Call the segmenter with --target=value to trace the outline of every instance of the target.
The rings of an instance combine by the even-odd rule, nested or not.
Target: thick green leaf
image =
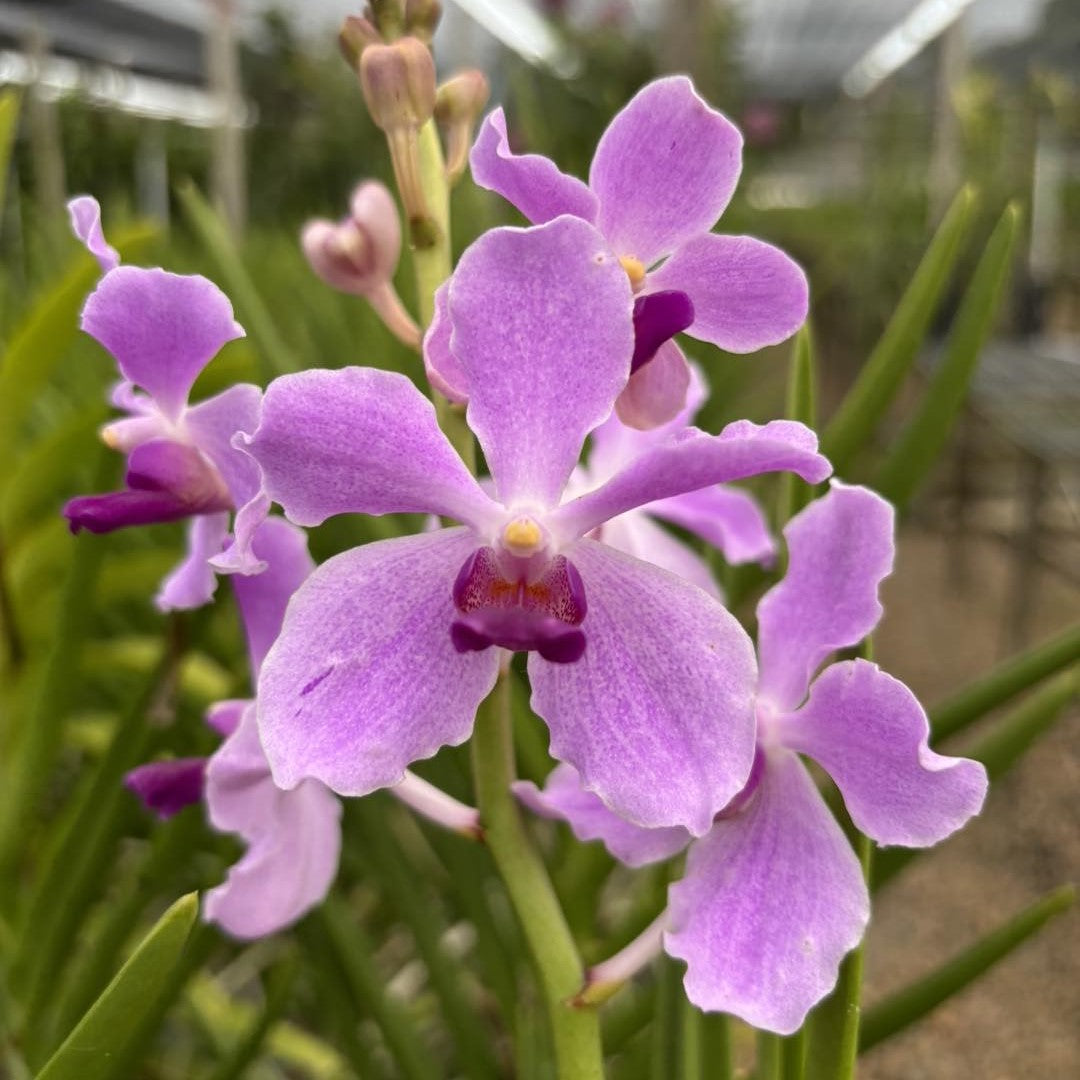
[[[1003,662],[986,675],[967,685],[930,711],[931,725],[935,741],[946,738],[961,731],[993,709],[1003,704],[1043,679],[1080,660],[1080,623]]]
[[[110,1080],[120,1059],[145,1017],[158,1007],[169,977],[178,966],[185,944],[198,913],[197,894],[190,894],[178,900],[168,909],[42,1070],[36,1080]]]
[[[938,1005],[963,989],[1034,934],[1053,917],[1066,911],[1075,901],[1075,887],[1068,885],[1054,890],[930,974],[887,998],[866,1012],[860,1035],[860,1051],[865,1051],[903,1030],[930,1012]]]
[[[915,360],[947,284],[968,229],[975,200],[974,190],[969,186],[961,190],[946,214],[880,340],[822,436],[822,448],[839,475],[846,475],[859,450],[867,443]]]
[[[297,364],[256,287],[224,223],[191,181],[178,185],[177,193],[188,221],[218,268],[230,297],[236,305],[241,322],[249,332],[256,345],[264,383],[281,374],[297,370]]]
[[[1075,700],[1080,689],[1080,669],[1074,669],[1059,676],[1033,693],[1009,713],[975,744],[966,748],[964,755],[984,763],[991,781],[1000,777],[1019,760],[1038,738],[1047,732],[1065,713],[1066,707]],[[879,853],[874,863],[873,888],[879,888],[927,849],[890,848]]]
[[[998,303],[1005,285],[1020,224],[1020,208],[1014,203],[1008,206],[994,230],[981,257],[950,332],[941,362],[929,382],[919,408],[892,448],[879,473],[876,485],[881,494],[901,508],[907,504],[929,474],[945,444],[955,419],[963,404],[983,346],[998,313]]]
[[[17,126],[21,96],[18,90],[6,87],[0,94],[0,207],[4,206],[9,161]]]
[[[836,988],[811,1014],[807,1024],[805,1071],[806,1080],[850,1080],[854,1077],[861,1016],[861,995],[864,943],[860,943],[842,962]],[[874,847],[867,837],[857,833],[854,841],[865,878],[869,879]]]
[[[34,400],[68,351],[78,331],[78,317],[86,297],[100,275],[100,267],[87,253],[80,251],[72,256],[61,279],[35,303],[7,349],[0,365],[0,460],[10,461],[25,417]],[[155,238],[155,230],[144,226],[121,231],[112,241],[124,259],[134,256]]]

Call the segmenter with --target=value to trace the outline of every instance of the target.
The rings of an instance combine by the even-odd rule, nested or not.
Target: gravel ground
[[[867,1003],[919,976],[1055,886],[1080,880],[1080,711],[1074,708],[991,793],[984,813],[963,832],[909,868],[879,895],[868,944],[866,975]],[[974,985],[935,1011],[916,1028],[879,1046],[862,1060],[861,1080],[934,1080],[1080,1077],[1080,913],[1074,908]],[[964,549],[967,585],[950,581],[945,539],[911,528],[901,534],[897,571],[885,586],[886,617],[876,639],[877,658],[884,668],[908,683],[924,701],[933,702],[995,664],[1004,642],[1008,565],[1004,549],[990,541],[968,541]],[[1035,581],[1033,642],[1080,619],[1080,592],[1045,572]]]

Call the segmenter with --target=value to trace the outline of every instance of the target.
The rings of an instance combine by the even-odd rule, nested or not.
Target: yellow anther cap
[[[511,521],[504,527],[503,534],[504,543],[509,547],[520,551],[532,551],[541,546],[543,539],[543,534],[538,524],[530,518],[523,517]]]
[[[629,278],[632,287],[635,291],[641,286],[645,279],[646,275],[646,269],[643,263],[633,256],[620,256],[619,262]]]

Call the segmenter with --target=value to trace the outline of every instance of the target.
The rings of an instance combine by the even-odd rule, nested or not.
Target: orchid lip
[[[695,319],[694,304],[686,293],[676,290],[669,290],[651,293],[637,298],[634,303],[633,318],[635,343],[631,366],[631,375],[651,360],[663,344],[692,325]]]
[[[459,614],[450,627],[454,646],[459,652],[480,651],[494,645],[514,651],[537,651],[543,658],[556,663],[574,662],[584,654],[586,635],[579,629],[587,610],[584,587],[576,568],[563,555],[548,559],[540,573],[528,574],[531,560],[501,558],[493,548],[483,547],[476,550],[461,567],[453,588],[453,600]]]

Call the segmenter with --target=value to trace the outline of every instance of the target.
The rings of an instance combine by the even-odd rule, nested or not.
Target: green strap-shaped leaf
[[[6,89],[0,93],[0,208],[4,205],[8,167],[19,115],[20,95],[16,89]]]
[[[78,332],[78,317],[85,300],[101,273],[99,265],[84,252],[80,251],[73,255],[63,276],[33,306],[5,353],[0,368],[0,461],[11,461],[24,415],[68,351]],[[121,231],[114,239],[114,244],[124,260],[137,256],[157,236],[154,229],[143,226]]]
[[[197,894],[188,894],[177,901],[168,909],[38,1075],[37,1080],[108,1080],[115,1075],[114,1070],[143,1020],[152,1010],[159,1007],[163,990],[177,966],[198,912]]]
[[[930,711],[931,725],[935,741],[946,738],[961,731],[993,709],[1005,703],[1037,683],[1080,659],[1080,623],[1007,660],[982,677],[964,687]]]
[[[991,781],[996,780],[1011,768],[1035,742],[1053,726],[1080,691],[1080,669],[1074,669],[1059,676],[1033,693],[998,723],[976,743],[965,750],[965,756],[981,761],[986,767]],[[878,889],[914,859],[920,856],[925,849],[890,848],[879,853],[874,863],[872,887]]]
[[[930,380],[918,411],[893,446],[878,475],[876,486],[881,493],[901,508],[907,504],[926,478],[942,451],[954,421],[964,402],[983,345],[994,324],[1000,298],[1007,278],[1020,221],[1020,208],[1013,202],[1006,209],[994,230],[975,271],[951,330],[941,363]]]
[[[963,989],[1034,934],[1050,919],[1068,909],[1075,900],[1075,887],[1068,885],[1054,890],[930,974],[894,994],[867,1011],[863,1021],[860,1039],[860,1053],[901,1031],[930,1012],[938,1005]]]
[[[262,370],[263,381],[267,382],[276,376],[297,370],[298,366],[257,289],[224,223],[191,181],[178,185],[177,193],[188,221],[198,236],[210,257],[214,260],[223,279],[226,290],[237,307],[238,316],[255,343]]]
[[[974,190],[969,185],[960,191],[944,218],[881,338],[823,434],[821,447],[839,475],[845,475],[859,450],[867,443],[914,362],[946,286],[967,232],[975,199]]]
[[[811,328],[808,323],[800,329],[794,338],[789,373],[785,414],[788,419],[799,421],[812,428],[816,425],[816,372]],[[776,524],[780,528],[813,499],[813,488],[791,472],[782,475],[777,512]]]

